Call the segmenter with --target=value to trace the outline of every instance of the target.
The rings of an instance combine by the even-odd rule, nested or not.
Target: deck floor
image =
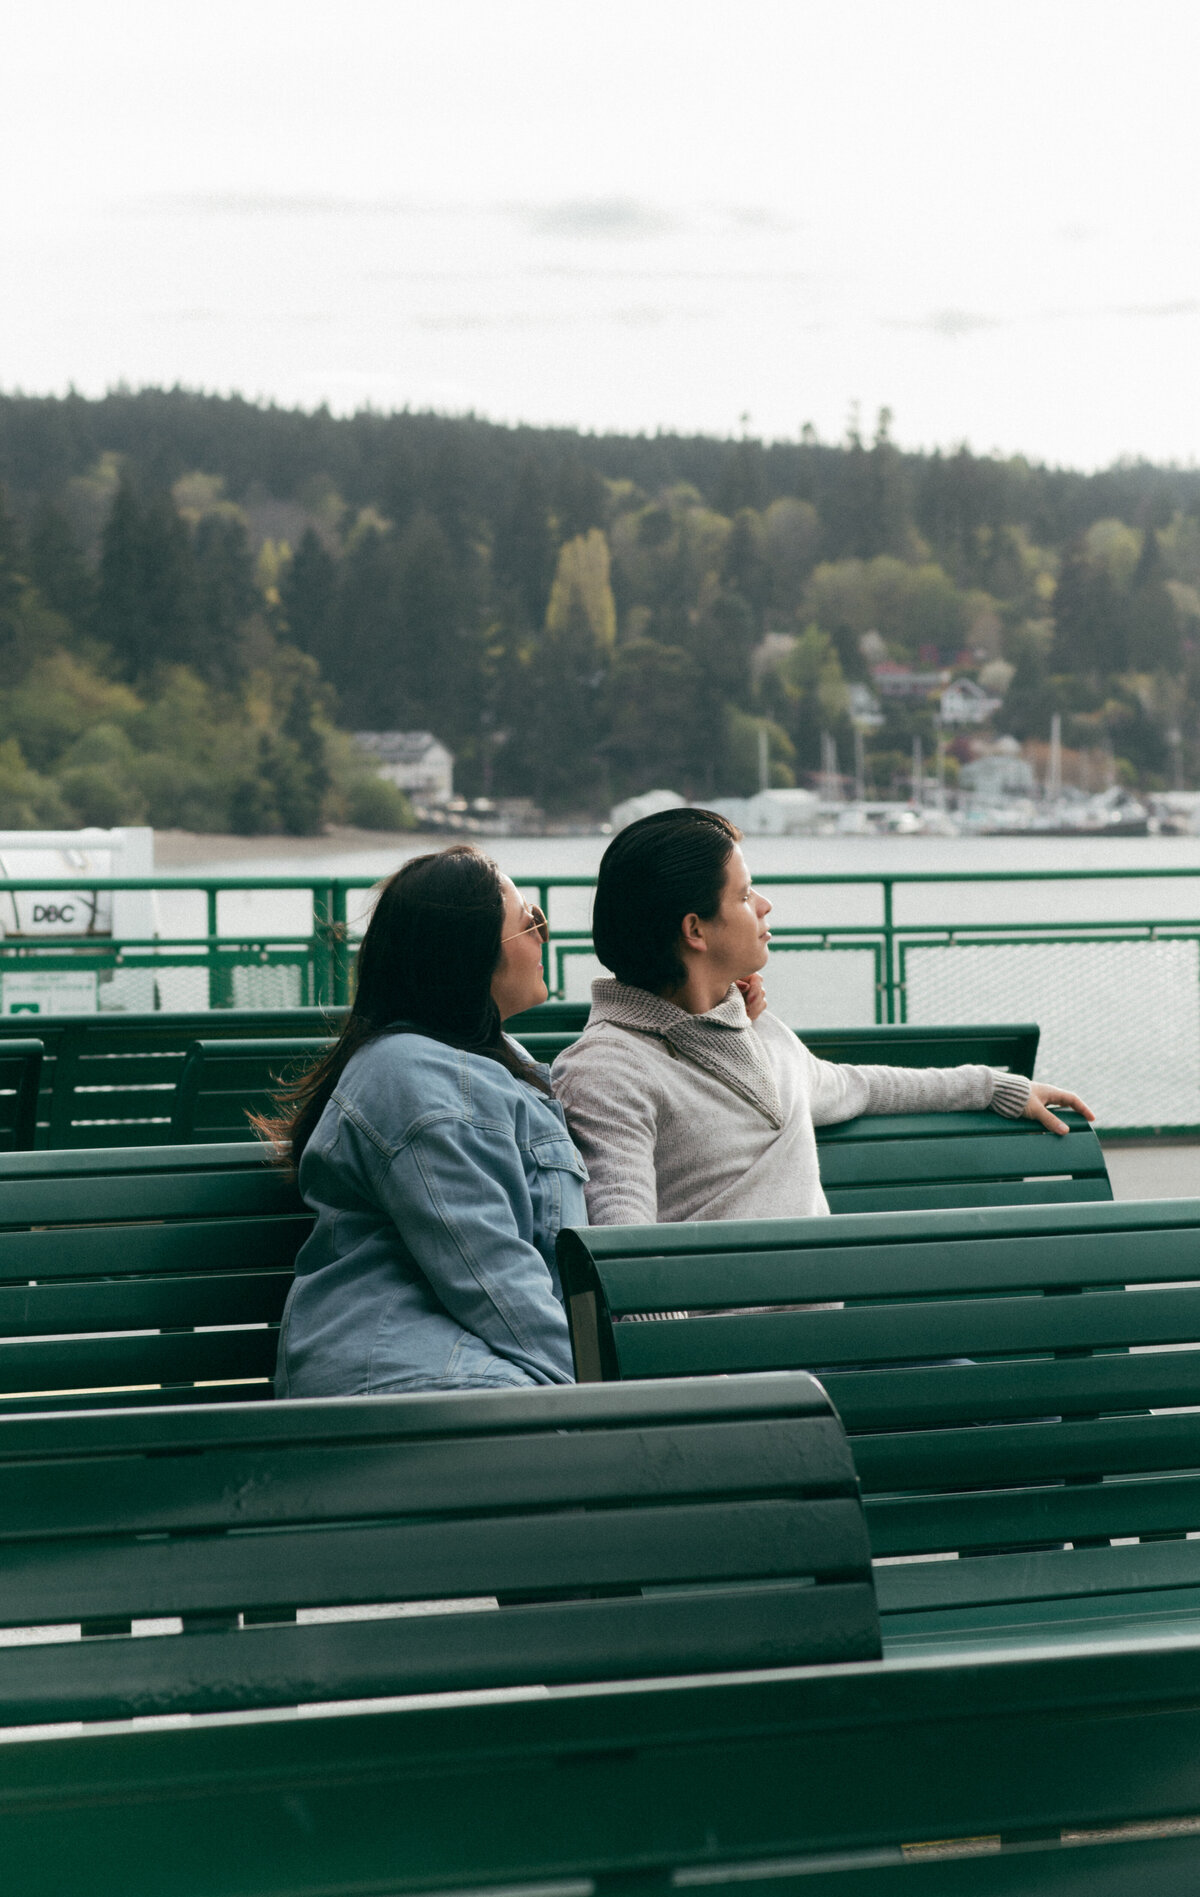
[[[1200,1140],[1161,1140],[1142,1142],[1107,1142],[1101,1141],[1116,1200],[1134,1200],[1179,1197],[1200,1198]]]

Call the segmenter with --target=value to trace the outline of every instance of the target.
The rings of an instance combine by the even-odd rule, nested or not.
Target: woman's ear
[[[681,934],[685,948],[693,952],[706,953],[708,945],[704,932],[702,920],[698,913],[692,912],[684,916],[681,925]]]

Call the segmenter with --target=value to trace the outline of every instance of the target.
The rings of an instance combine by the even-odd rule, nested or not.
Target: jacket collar
[[[777,1129],[782,1127],[783,1117],[778,1088],[764,1045],[752,1029],[740,991],[733,985],[721,1002],[703,1015],[692,1015],[666,999],[639,988],[610,979],[600,979],[592,984],[592,1006],[588,1025],[602,1021],[663,1040],[675,1055],[688,1060],[718,1079],[763,1114]]]

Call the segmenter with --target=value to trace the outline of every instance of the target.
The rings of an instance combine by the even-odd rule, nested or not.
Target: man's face
[[[726,973],[730,982],[745,979],[763,968],[768,958],[770,933],[765,924],[772,906],[767,898],[755,890],[741,850],[735,846],[728,861],[720,905],[716,917],[702,925],[709,944],[712,971]]]

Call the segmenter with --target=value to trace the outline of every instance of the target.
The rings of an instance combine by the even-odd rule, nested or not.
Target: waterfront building
[[[375,760],[378,775],[393,783],[417,804],[446,804],[453,798],[454,754],[428,731],[386,731],[382,732],[355,732],[356,743]]]

